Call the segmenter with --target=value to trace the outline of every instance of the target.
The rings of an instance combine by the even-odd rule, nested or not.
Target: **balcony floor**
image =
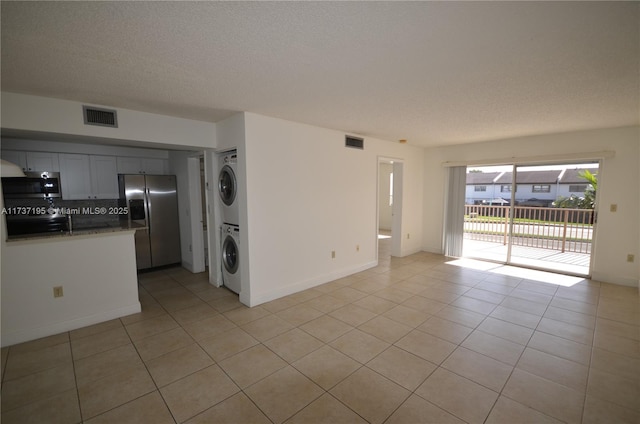
[[[519,246],[512,246],[511,264],[516,265],[520,265],[528,267],[545,269],[565,273],[586,276],[590,274],[589,270],[590,266],[590,254],[582,253],[567,252],[563,253],[557,250]],[[500,262],[505,262],[507,254],[507,246],[500,243],[473,240],[465,238],[463,246],[463,256],[471,258],[483,259]]]

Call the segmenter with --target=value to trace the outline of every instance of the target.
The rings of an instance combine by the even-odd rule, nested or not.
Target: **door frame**
[[[393,164],[393,198],[392,211],[391,234],[391,256],[399,257],[402,256],[402,218],[403,186],[404,160],[399,158],[382,156],[378,156],[377,160],[376,183],[376,226],[375,230],[376,252],[376,260],[378,257],[378,235],[380,219],[380,213],[379,209],[380,199],[380,164]]]
[[[190,203],[189,216],[191,236],[191,250],[190,254],[192,258],[192,272],[197,273],[205,271],[204,230],[203,231],[202,201],[202,193],[200,167],[200,159],[203,154],[197,154],[199,155],[187,158],[187,171]]]

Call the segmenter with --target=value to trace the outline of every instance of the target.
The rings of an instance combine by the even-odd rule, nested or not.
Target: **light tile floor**
[[[142,313],[85,328],[2,349],[2,423],[12,423],[353,423],[636,423],[640,422],[640,306],[637,289],[586,280],[568,280],[565,276],[519,271],[468,261],[449,261],[441,256],[423,253],[404,258],[388,257],[388,240],[380,240],[381,252],[378,267],[252,308],[245,308],[231,292],[208,285],[205,275],[194,275],[177,268],[139,275]]]

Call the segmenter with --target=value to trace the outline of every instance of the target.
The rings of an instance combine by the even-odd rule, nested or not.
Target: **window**
[[[474,187],[474,191],[477,192],[486,192],[487,186],[485,185],[475,185]]]
[[[500,191],[503,192],[511,192],[511,185],[501,185],[501,187]]]
[[[549,193],[550,191],[551,186],[549,185],[533,185],[532,188],[532,192],[535,193]]]
[[[580,185],[570,185],[569,188],[569,192],[572,192],[581,193],[587,190],[587,185],[583,184]]]

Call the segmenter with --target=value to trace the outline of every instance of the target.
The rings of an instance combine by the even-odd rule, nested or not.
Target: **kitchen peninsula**
[[[52,235],[20,236],[7,241],[5,234],[0,234],[1,242],[1,272],[2,298],[10,300],[2,303],[2,347],[79,328],[136,313],[141,311],[138,294],[134,238],[136,228],[125,225],[78,230],[71,233],[59,233]],[[2,225],[2,233],[7,229]]]

